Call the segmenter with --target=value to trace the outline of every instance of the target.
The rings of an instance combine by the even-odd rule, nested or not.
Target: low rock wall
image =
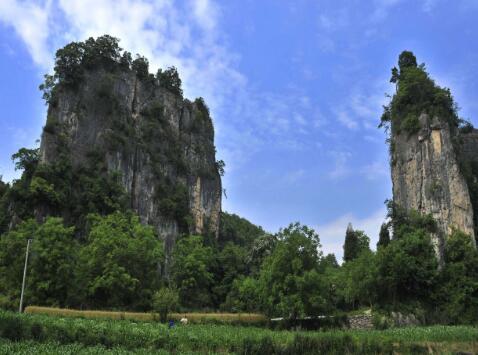
[[[348,319],[349,328],[352,329],[372,329],[374,328],[373,324],[372,317],[371,315],[358,315],[354,316],[349,316]]]

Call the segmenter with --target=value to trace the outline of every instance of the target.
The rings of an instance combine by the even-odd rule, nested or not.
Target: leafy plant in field
[[[179,296],[177,291],[171,288],[163,287],[158,291],[154,293],[153,298],[153,310],[159,314],[161,322],[166,322],[168,317],[169,313],[173,311],[178,307],[179,303]]]

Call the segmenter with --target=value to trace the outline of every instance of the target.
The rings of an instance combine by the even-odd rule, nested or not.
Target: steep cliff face
[[[217,234],[221,207],[221,181],[215,157],[214,132],[208,110],[201,98],[191,102],[163,87],[158,78],[151,76],[141,79],[136,72],[128,68],[109,70],[100,67],[86,70],[80,83],[73,88],[62,86],[50,102],[47,122],[42,137],[40,151],[40,164],[48,166],[67,156],[74,169],[80,169],[95,159],[102,162],[102,170],[96,174],[116,174],[128,200],[131,209],[138,213],[143,223],[152,224],[165,241],[166,251],[170,251],[176,237],[180,233],[206,233]],[[36,212],[39,217],[48,213],[48,208],[38,208]],[[81,181],[76,181],[76,188],[81,189]]]
[[[478,237],[478,130],[468,127],[468,129],[461,133],[458,140],[458,154],[461,165],[461,170],[466,180],[473,208],[475,239]]]
[[[380,125],[385,126],[389,135],[392,183],[393,183],[393,203],[406,211],[414,210],[424,215],[432,215],[437,228],[429,228],[433,231],[432,240],[439,261],[443,261],[443,253],[446,240],[456,228],[469,235],[475,245],[475,231],[474,210],[478,204],[478,184],[473,183],[478,175],[478,164],[473,163],[474,152],[478,151],[477,141],[471,125],[458,117],[456,105],[449,89],[439,87],[430,77],[423,64],[418,65],[413,52],[405,51],[399,55],[398,66],[392,69],[391,82],[396,84],[396,91],[391,100],[389,105],[385,106]]]
[[[437,255],[442,256],[445,239],[456,228],[474,237],[473,209],[466,180],[461,172],[452,140],[454,139],[446,122],[438,117],[431,118],[426,114],[421,114],[419,118],[420,130],[413,134],[403,131],[391,137],[392,151],[391,158],[393,190],[393,198],[395,203],[408,210],[413,209],[425,214],[431,214],[437,223],[438,231],[433,237],[433,242]]]

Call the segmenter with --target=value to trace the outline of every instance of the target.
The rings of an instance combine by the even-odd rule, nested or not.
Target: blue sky
[[[69,42],[107,33],[120,38],[123,48],[149,57],[151,70],[172,65],[178,66],[187,98],[204,96],[211,109],[215,123],[218,158],[226,161],[226,175],[223,181],[227,194],[222,209],[243,216],[273,232],[293,221],[299,221],[315,228],[319,233],[325,252],[334,252],[341,258],[344,233],[349,220],[356,228],[364,229],[375,243],[380,225],[385,216],[384,200],[392,196],[385,135],[377,127],[386,93],[393,93],[389,83],[390,71],[402,49],[412,50],[440,85],[450,87],[461,109],[460,114],[475,123],[478,111],[478,23],[478,1],[472,0],[297,0],[293,1],[265,0],[258,1],[170,0],[1,0],[0,5],[0,100],[2,111],[0,118],[0,175],[9,181],[17,177],[9,157],[21,147],[34,147],[44,125],[46,108],[37,89],[44,73],[51,71],[55,49]]]

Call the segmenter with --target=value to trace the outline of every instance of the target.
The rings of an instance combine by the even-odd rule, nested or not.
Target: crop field
[[[36,314],[19,314],[0,311],[0,354],[21,353],[67,354],[132,353],[145,354],[153,352],[200,353],[278,354],[309,354],[320,353],[335,354],[450,353],[463,352],[474,353],[478,352],[478,328],[465,326],[444,326],[401,328],[379,331],[349,331],[343,330],[306,332],[278,331],[250,326],[246,327],[235,325],[202,324],[177,325],[170,329],[165,325],[155,322],[137,322],[129,320],[107,320],[49,316]]]
[[[280,353],[311,352],[315,349],[321,349],[328,352],[344,353],[388,353],[398,348],[405,352],[427,352],[432,349],[470,351],[475,351],[478,337],[478,329],[470,327],[448,327],[406,328],[383,331],[361,331],[305,332],[275,331],[260,328],[218,325],[197,325],[179,326],[169,329],[164,325],[156,323],[136,323],[131,321],[95,320],[68,318],[59,318],[36,315],[19,315],[11,313],[1,313],[0,337],[17,342],[6,342],[1,344],[0,349],[2,353],[20,352],[24,349],[38,348],[36,352],[52,353],[53,349],[58,348],[58,353],[95,353],[104,352],[106,347],[117,353],[131,351],[139,353],[146,353],[153,350],[176,351],[181,353],[194,352]]]
[[[32,314],[39,314],[56,316],[95,319],[125,320],[142,321],[155,321],[152,313],[129,312],[107,311],[85,310],[78,310],[46,307],[30,306],[25,308],[25,313]],[[188,322],[195,323],[215,323],[253,325],[260,325],[266,323],[267,319],[264,315],[252,313],[199,313],[172,313],[168,317],[177,321],[184,317],[188,318]]]

